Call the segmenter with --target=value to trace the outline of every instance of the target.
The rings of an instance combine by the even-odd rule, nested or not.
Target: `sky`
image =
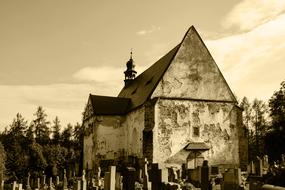
[[[42,106],[46,112],[51,122],[57,115],[63,124],[81,122],[82,113],[88,98],[89,93],[100,95],[117,96],[123,85],[125,65],[129,58],[132,49],[138,75],[181,41],[188,28],[193,25],[201,36],[235,95],[240,99],[246,95],[252,101],[255,97],[266,101],[271,97],[274,91],[279,89],[281,83],[285,78],[285,0],[221,0],[217,1],[201,0],[181,0],[177,1],[163,0],[150,1],[128,0],[113,1],[107,0],[86,0],[82,1],[70,0],[0,0],[0,131],[9,125],[17,113],[21,113],[30,123],[34,118],[34,114],[38,106]]]

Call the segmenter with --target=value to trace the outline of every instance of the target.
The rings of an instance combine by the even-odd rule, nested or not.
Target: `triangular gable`
[[[202,100],[225,101],[229,101],[236,102],[235,98],[218,67],[201,38],[193,26],[187,31],[187,32],[181,43],[181,44],[176,54],[167,70],[164,74],[152,95],[151,98],[160,97],[183,98],[197,99]]]
[[[85,120],[93,116],[94,114],[92,102],[90,96],[92,95],[89,95],[88,101],[85,108],[83,115],[83,120]]]

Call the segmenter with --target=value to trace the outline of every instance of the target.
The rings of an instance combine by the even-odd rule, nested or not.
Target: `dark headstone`
[[[203,164],[201,168],[201,190],[209,190],[210,186],[209,177],[209,169],[208,162],[206,159],[204,162],[203,160]]]
[[[135,177],[136,172],[135,168],[131,167],[126,167],[125,171],[124,169],[123,178],[123,189],[126,190],[131,190],[135,189],[135,181],[136,175]]]

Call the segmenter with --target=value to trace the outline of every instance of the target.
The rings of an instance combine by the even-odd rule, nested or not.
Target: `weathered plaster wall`
[[[201,101],[179,100],[159,99],[155,107],[155,126],[153,130],[154,135],[153,142],[153,146],[154,150],[153,155],[153,162],[160,163],[162,166],[168,159],[176,154],[186,146],[190,142],[205,142],[210,147],[209,151],[203,153],[205,159],[209,160],[209,164],[213,165],[222,164],[228,164],[239,165],[239,146],[238,123],[239,125],[238,114],[241,110],[231,103],[212,102]],[[200,132],[200,136],[195,136],[193,133],[193,127],[198,127]]]
[[[143,156],[143,134],[145,119],[145,111],[144,107],[141,107],[127,114],[125,120],[122,124],[122,125],[124,129],[125,137],[125,147],[127,155],[137,156],[138,157],[142,158]]]
[[[143,148],[142,143],[143,139],[144,119],[144,107],[133,111],[129,113],[125,116],[95,116],[90,119],[84,123],[86,130],[84,140],[84,167],[90,169],[98,166],[101,160],[117,160],[131,155],[143,158]]]
[[[191,98],[196,99],[219,100],[226,100],[231,101],[235,99],[232,94],[223,77],[213,59],[202,41],[199,36],[196,32],[192,27],[189,32],[188,32],[172,62],[161,80],[152,95],[152,98],[157,97],[168,97]]]
[[[85,123],[86,130],[84,140],[84,165],[86,169],[88,164],[88,170],[98,165],[100,160],[112,160],[118,158],[124,154],[124,145],[125,147],[124,138],[124,130],[121,124],[126,119],[121,116],[95,116]]]

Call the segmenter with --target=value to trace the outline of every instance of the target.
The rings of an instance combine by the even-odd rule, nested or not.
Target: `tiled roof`
[[[180,46],[180,44],[179,44],[175,47],[150,67],[138,76],[128,85],[124,86],[124,87],[119,94],[118,97],[129,98],[131,99],[131,104],[129,109],[133,109],[141,105],[146,102],[153,92],[166,71],[177,52]]]
[[[198,150],[196,151],[201,150],[209,150],[210,148],[203,142],[193,142],[189,143],[187,146],[186,145],[184,149],[187,150]]]
[[[124,115],[127,111],[131,100],[128,98],[111,97],[105,96],[99,96],[90,94],[89,98],[90,98],[93,109],[93,113],[96,115]]]

